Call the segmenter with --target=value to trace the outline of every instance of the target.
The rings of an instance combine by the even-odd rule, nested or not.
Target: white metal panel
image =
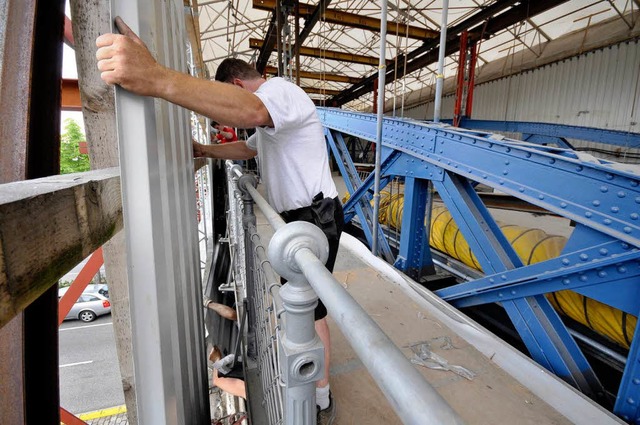
[[[529,71],[476,86],[474,94],[473,119],[496,120],[542,122],[610,129],[621,131],[640,132],[640,43],[633,40],[577,56]],[[433,110],[430,103],[406,109],[405,116],[420,119],[431,119],[433,115],[425,115],[425,110]],[[639,159],[628,157],[640,154],[639,149],[627,149],[622,147],[620,157],[610,156],[605,157],[635,164]],[[617,146],[573,140],[574,146],[604,150],[618,150]],[[454,96],[450,95],[445,98],[442,115],[444,119],[452,119]]]
[[[201,301],[201,287],[197,242],[193,160],[191,150],[188,112],[166,102],[133,95],[119,88],[116,93],[116,106],[123,190],[123,206],[129,263],[128,270],[130,287],[132,339],[139,420],[141,424],[193,424],[209,422],[208,393]],[[186,71],[185,35],[182,1],[153,2],[117,0],[112,3],[114,17],[119,14],[148,45],[160,63],[175,69]]]

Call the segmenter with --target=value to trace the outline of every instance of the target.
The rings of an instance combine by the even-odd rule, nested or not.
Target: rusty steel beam
[[[78,83],[78,81],[73,79],[63,79],[61,86],[61,109],[64,111],[82,111],[82,105]]]
[[[64,0],[8,0],[0,3],[0,57],[2,61],[0,80],[0,112],[3,118],[0,125],[0,184],[51,175],[59,173],[60,93],[62,58],[62,47],[64,28]],[[4,326],[0,326],[0,409],[3,423],[28,424],[60,423],[59,406],[57,310],[57,289],[53,280],[49,289],[43,288],[41,295]],[[13,282],[0,284],[0,289],[6,294]],[[13,251],[5,246],[0,248],[4,256],[13,255]],[[0,270],[11,271],[4,258],[0,263]]]
[[[370,65],[377,65],[379,60],[377,57],[353,54],[338,51],[334,51],[317,48],[301,47],[300,50],[300,55],[312,57],[329,59],[346,62]],[[257,49],[262,48],[264,41],[260,39],[250,38],[250,48]],[[386,61],[389,63],[392,61]]]
[[[0,68],[0,113],[2,117],[0,124],[0,183],[4,183],[26,179],[26,160],[29,96],[31,81],[31,65],[32,61],[31,50],[33,43],[34,20],[36,4],[36,0],[24,1],[4,1],[0,7],[4,9],[0,15],[0,41],[1,57],[3,62]]]
[[[33,179],[60,174],[60,112],[61,94],[59,89],[62,77],[62,60],[65,11],[65,0],[38,0],[35,12],[33,39],[34,43],[28,51],[32,52],[31,83],[29,95],[28,130],[26,166],[26,179]],[[58,310],[57,281],[53,280],[48,289],[24,310],[23,334],[25,398],[26,424],[60,423],[60,413],[57,308]]]
[[[69,46],[69,47],[74,48],[75,42],[73,36],[72,25],[72,21],[66,16],[65,15],[64,32],[64,43]]]
[[[381,28],[381,21],[375,18],[364,16],[335,9],[326,9],[319,18],[326,22],[345,26],[349,27],[358,28],[374,32],[380,32]],[[440,32],[431,29],[409,25],[408,28],[405,24],[393,21],[387,21],[387,34],[393,34],[406,35],[410,38],[423,40],[437,38]],[[257,9],[270,11],[275,10],[277,0],[253,0],[253,7]],[[301,17],[308,17],[312,15],[316,9],[316,6],[307,4],[300,3],[299,7],[300,9],[299,13]]]
[[[266,42],[261,46],[257,61],[255,66],[257,70],[260,74],[264,74],[264,71],[270,56],[273,51],[276,44],[277,40],[276,18],[275,11],[274,11],[267,30],[265,37]],[[275,73],[278,75],[278,72]]]
[[[300,77],[302,78],[318,80],[346,83],[354,84],[360,81],[360,78],[352,77],[343,75],[328,73],[316,72],[304,71],[300,71]],[[276,67],[271,66],[267,66],[263,72],[269,75],[277,75],[278,71]]]
[[[568,0],[528,0],[519,2],[512,0],[499,0],[447,30],[448,38],[446,49],[446,56],[458,51],[460,43],[460,33],[465,30],[469,30],[469,42],[475,42],[481,39],[487,39],[510,26],[539,14],[566,2]],[[392,67],[388,67],[385,80],[388,84],[405,75],[422,68],[436,61],[438,56],[438,40],[428,40],[421,46],[406,55],[407,65],[396,70]],[[368,93],[373,91],[374,81],[377,81],[378,73],[376,72],[330,100],[336,106],[341,106]],[[405,55],[398,55],[398,63],[405,62]]]
[[[323,89],[312,87],[302,87],[302,88],[306,93],[311,94],[318,94],[332,96],[339,94],[340,92],[339,90],[327,89]]]

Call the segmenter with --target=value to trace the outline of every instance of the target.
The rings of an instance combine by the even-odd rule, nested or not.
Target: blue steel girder
[[[372,172],[359,186],[355,186],[356,190],[350,193],[350,197],[344,207],[345,213],[345,222],[349,221],[353,215],[353,206],[365,201],[368,202],[372,199],[373,191],[373,186],[375,182],[375,176]],[[384,149],[381,155],[381,167],[380,191],[390,182],[391,178],[388,170],[394,163],[399,154],[391,149]],[[336,135],[337,138],[342,137],[338,132]],[[343,162],[345,159],[343,156]]]
[[[470,132],[442,125],[390,118],[385,118],[383,126],[383,146],[390,147],[447,170],[489,186],[565,217],[635,246],[640,246],[640,175],[603,161],[593,160],[582,160],[578,154],[569,150],[555,149],[509,139],[499,136]],[[369,140],[376,140],[376,115],[342,111],[328,108],[317,108],[323,125],[329,128]]]
[[[566,139],[562,137],[558,137],[543,135],[532,134],[522,133],[522,140],[525,141],[544,145],[551,144],[555,144],[562,148],[569,149],[575,149]]]
[[[560,124],[536,122],[481,120],[463,118],[460,123],[460,127],[474,129],[482,129],[486,130],[532,134],[557,138],[570,138],[631,148],[640,148],[640,133],[634,133],[630,132]]]
[[[433,170],[440,168],[446,172],[442,181],[433,181],[486,274],[495,274],[522,267],[522,263],[473,189],[467,178],[480,182],[628,242],[634,246],[640,245],[640,227],[637,222],[636,206],[640,203],[639,176],[600,164],[583,161],[570,151],[521,142],[490,134],[466,131],[437,124],[428,124],[385,117],[383,125],[382,145],[394,149],[432,166]],[[532,355],[538,362],[587,394],[601,394],[602,388],[589,364],[555,311],[542,294],[506,301],[502,303]],[[319,108],[319,115],[325,127],[372,141],[376,138],[376,116],[325,108]],[[608,202],[615,206],[606,211],[601,207]]]
[[[504,235],[475,190],[467,179],[447,171],[444,175],[443,181],[435,181],[434,185],[454,220],[458,226],[485,273],[494,273],[506,271],[523,265],[519,257]]]
[[[640,362],[636,359],[640,359],[640,338],[633,337],[627,361],[614,406],[614,413],[622,417],[624,420],[634,424],[640,424]],[[640,321],[638,321],[636,326],[634,335],[640,335]],[[638,315],[640,311],[635,314]]]
[[[331,149],[336,159],[345,183],[350,194],[354,193],[358,184],[362,187],[362,182],[357,173],[349,155],[344,139],[340,133],[325,130],[325,135]],[[372,231],[373,225],[373,210],[367,199],[360,198],[360,202],[354,203],[354,208],[360,220],[366,238],[371,246],[373,237]],[[389,263],[393,263],[394,259],[391,249],[381,227],[377,225],[378,231],[378,238],[380,250],[383,256]]]
[[[417,279],[426,274],[435,274],[429,246],[429,238],[425,223],[425,217],[427,206],[431,207],[429,184],[427,180],[405,177],[404,199],[402,221],[399,252],[394,266],[403,271],[412,278]]]
[[[588,362],[561,320],[546,298],[538,293],[532,296],[521,297],[503,301],[502,304],[532,356],[537,362],[586,394],[594,395],[603,393],[602,387]],[[443,182],[433,182],[441,197],[475,255],[484,272],[488,274],[506,273],[523,267],[523,263],[467,179],[447,171]],[[456,288],[464,284],[452,287]]]
[[[632,290],[637,293],[640,274],[640,250],[631,247],[627,244],[615,240],[605,244],[562,255],[556,258],[524,267],[490,275],[470,282],[463,283],[436,291],[437,295],[459,308],[514,299],[568,289],[574,290],[592,298],[602,301],[615,294],[609,294],[613,289],[612,285],[631,286],[623,291],[627,296],[622,296],[614,305],[610,297],[608,304],[634,315],[637,315],[638,301],[628,296]],[[604,291],[601,298],[597,291]]]

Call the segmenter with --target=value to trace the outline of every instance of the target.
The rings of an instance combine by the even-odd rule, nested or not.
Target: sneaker
[[[336,405],[331,392],[329,394],[330,405],[326,409],[320,410],[319,406],[317,406],[317,425],[330,425],[334,423],[336,416]]]

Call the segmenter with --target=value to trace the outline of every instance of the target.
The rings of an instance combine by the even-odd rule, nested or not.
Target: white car
[[[71,309],[65,318],[65,320],[72,319],[78,319],[86,322],[90,322],[94,320],[99,316],[111,313],[111,305],[109,300],[105,296],[95,293],[83,293],[72,307]]]

